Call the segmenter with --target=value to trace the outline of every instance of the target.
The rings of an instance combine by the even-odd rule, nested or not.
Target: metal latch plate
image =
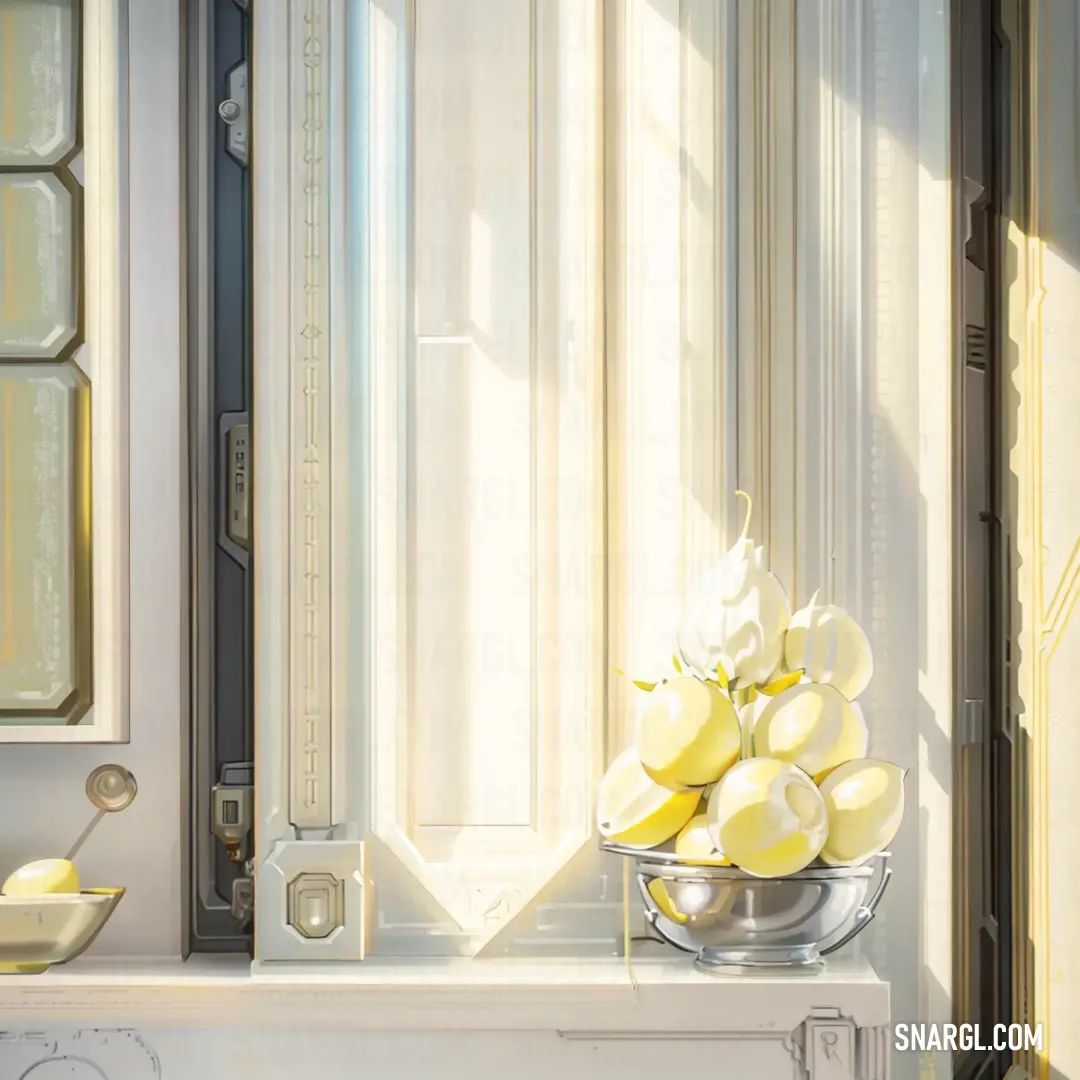
[[[221,525],[219,531],[219,544],[246,570],[251,539],[250,524],[251,452],[248,413],[227,413],[221,417],[219,439],[221,497],[220,502]]]
[[[226,151],[237,163],[244,167],[248,165],[250,153],[250,120],[248,74],[247,62],[240,62],[226,76],[227,97],[218,107],[219,116],[226,125]]]
[[[960,742],[962,746],[975,745],[983,742],[984,738],[985,716],[984,702],[980,699],[967,699],[964,703],[964,707],[960,722]]]

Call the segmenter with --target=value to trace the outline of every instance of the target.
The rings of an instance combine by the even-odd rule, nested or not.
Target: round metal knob
[[[137,784],[133,775],[122,766],[111,764],[99,766],[91,773],[86,782],[86,793],[89,800],[98,810],[109,813],[119,812],[127,808],[133,801],[137,793]]]
[[[237,122],[240,118],[242,113],[242,109],[239,103],[231,99],[227,99],[220,104],[218,108],[218,112],[221,119],[227,124],[232,124]]]

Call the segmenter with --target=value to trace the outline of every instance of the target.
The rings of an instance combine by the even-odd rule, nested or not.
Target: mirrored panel
[[[0,167],[23,166],[46,166],[59,163],[74,149],[77,139],[78,33],[77,0],[0,0]]]
[[[10,173],[0,176],[0,358],[52,358],[58,356],[77,334],[78,306],[74,199],[62,181],[54,174]]]
[[[88,643],[87,579],[89,538],[88,473],[88,386],[80,371],[72,364],[0,365],[0,723],[66,723],[78,718],[88,693],[88,673],[78,654]]]

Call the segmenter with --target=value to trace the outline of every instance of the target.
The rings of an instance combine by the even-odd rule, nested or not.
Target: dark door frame
[[[252,377],[250,129],[249,55],[250,29],[249,0],[188,0],[182,5],[184,134],[183,150],[187,249],[185,282],[189,484],[190,636],[191,702],[185,789],[189,827],[184,864],[184,951],[250,951],[250,915],[236,915],[252,899],[246,842],[250,836],[253,786],[252,595],[247,477],[250,465],[247,440]]]
[[[954,1006],[957,1023],[978,1023],[982,1043],[990,1043],[994,1026],[1018,1021],[1021,1003],[1014,1000],[1015,946],[1014,789],[1019,757],[1013,742],[1017,727],[1012,702],[1012,581],[1014,565],[1007,482],[1008,465],[1003,412],[1006,395],[1006,238],[1012,194],[1019,179],[1012,167],[1013,94],[1027,75],[1022,37],[1026,0],[951,0],[953,176],[956,218],[956,252],[954,282],[954,582],[955,654],[954,747]],[[1014,1062],[1011,1052],[959,1050],[954,1063],[956,1080],[1002,1080]]]

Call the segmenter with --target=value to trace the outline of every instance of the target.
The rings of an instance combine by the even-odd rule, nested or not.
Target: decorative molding
[[[258,7],[253,11],[255,48],[259,57],[254,133],[255,305],[254,453],[255,525],[259,556],[255,562],[256,648],[256,729],[259,734],[256,859],[264,859],[273,844],[300,829],[328,830],[332,824],[331,649],[332,645],[331,488],[333,480],[331,430],[332,346],[335,341],[330,325],[331,259],[328,30],[337,0],[306,0],[298,4]]]
[[[348,730],[358,710],[349,708],[349,689],[365,685],[364,672],[351,669],[351,625],[357,621],[355,596],[350,573],[359,579],[356,593],[365,596],[363,560],[356,556],[361,549],[351,531],[351,508],[362,487],[353,462],[354,405],[348,364],[332,362],[326,374],[329,443],[327,487],[330,507],[328,568],[330,694],[329,701],[330,723],[328,781],[330,785],[330,823],[336,827],[345,823],[342,838],[359,839],[360,814],[356,810],[367,794],[349,779],[355,765],[349,758],[350,742],[356,739]],[[326,207],[333,234],[327,233],[327,311],[329,318],[328,353],[331,358],[350,356],[351,320],[340,313],[355,314],[349,268],[354,236],[362,235],[363,223],[349,214],[350,184],[358,185],[348,153],[330,153],[326,176],[328,191]],[[350,74],[348,61],[351,29],[349,11],[352,1],[330,0],[326,37],[328,65],[325,82],[329,102],[348,102]],[[347,147],[351,120],[349,106],[328,110],[325,139],[330,147]]]
[[[0,980],[0,1011],[7,1026],[77,1023],[106,1027],[268,1029],[327,1031],[543,1031],[590,1043],[615,1040],[783,1039],[801,1031],[804,1020],[840,1016],[863,1032],[884,1027],[889,1022],[889,988],[862,964],[836,964],[815,978],[721,979],[699,974],[683,959],[635,962],[632,982],[621,958],[579,962],[438,960],[405,964],[393,959],[327,964],[247,962],[247,957],[207,956],[187,961],[96,963],[91,959],[35,977]]]
[[[874,114],[880,105],[880,85],[869,80],[865,65],[870,5],[825,4],[817,8],[800,8],[797,15],[797,190],[795,407],[796,459],[794,468],[797,529],[797,603],[801,605],[819,588],[822,601],[842,603],[868,626],[870,617],[866,563],[870,476],[870,414],[873,403],[868,374],[883,333],[895,333],[877,318],[880,300],[893,286],[875,274],[874,254],[889,242],[890,200],[880,191],[875,210],[877,233],[871,233],[865,210],[877,178],[869,149],[875,142],[879,156],[892,142],[887,133],[874,131]]]
[[[359,1060],[384,1058],[393,1061],[396,1080],[423,1080],[431,1074],[431,1061],[440,1061],[440,1076],[448,1080],[463,1080],[476,1074],[493,1075],[510,1067],[519,1080],[536,1080],[553,1074],[604,1080],[618,1080],[646,1060],[678,1054],[679,1063],[691,1074],[710,1073],[719,1057],[728,1076],[793,1078],[781,1036],[761,1029],[719,1033],[699,1032],[686,1037],[673,1033],[642,1031],[643,1040],[660,1045],[637,1046],[641,1039],[603,1040],[606,1046],[579,1039],[560,1040],[541,1028],[522,1031],[461,1029],[416,1031],[322,1030],[305,1039],[292,1026],[282,1029],[209,1029],[81,1032],[75,1037],[51,1024],[35,1032],[0,1034],[0,1072],[14,1080],[53,1080],[61,1073],[69,1080],[157,1080],[161,1077],[217,1075],[223,1061],[241,1060],[250,1074],[264,1080],[295,1080],[296,1076],[342,1077]],[[140,1058],[130,1053],[123,1040],[138,1040],[147,1052]]]
[[[752,534],[765,546],[770,565],[798,602],[804,585],[798,574],[799,527],[795,484],[799,473],[798,418],[802,408],[797,368],[796,215],[796,5],[794,0],[772,0],[767,4],[740,5],[737,10],[738,85],[738,184],[740,208],[738,267],[738,486],[756,497]]]
[[[343,108],[331,113],[330,96],[344,92],[344,0],[306,0],[291,5],[258,5],[253,8],[256,96],[253,169],[255,236],[255,324],[254,435],[256,647],[256,952],[258,959],[363,959],[366,946],[366,890],[358,868],[363,856],[355,814],[348,814],[358,795],[346,769],[348,704],[345,697],[349,605],[347,600],[349,440],[345,245],[334,235],[344,220],[346,156],[332,152],[332,140],[343,135]],[[327,937],[298,933],[290,924],[289,899],[319,891],[296,886],[303,876],[333,872],[342,886],[327,890],[327,903],[338,899],[345,912],[345,925]]]
[[[862,1080],[889,1080],[892,1049],[892,1024],[885,1024],[877,1026],[861,1027],[856,1030],[856,1075]]]
[[[290,76],[294,63],[292,29],[299,5],[256,4],[252,10],[253,40],[253,121],[252,144],[253,238],[253,358],[252,413],[259,418],[253,429],[252,486],[257,495],[253,501],[254,573],[254,706],[256,739],[255,870],[272,854],[278,841],[292,839],[290,769],[293,696],[292,521],[292,424],[294,382],[291,364],[294,349],[295,267],[289,256],[295,225],[293,139],[297,123]]]
[[[92,384],[91,421],[94,438],[92,466],[94,647],[94,706],[76,729],[95,732],[85,741],[129,741],[129,593],[128,572],[129,531],[128,314],[129,310],[127,93],[128,71],[127,0],[85,0],[83,7],[84,53],[84,183],[86,335],[90,355],[84,370]]]
[[[255,936],[257,957],[264,961],[363,961],[366,951],[368,918],[367,905],[369,887],[365,877],[365,848],[362,842],[299,840],[280,842],[256,868]]]
[[[888,1080],[890,1055],[889,1033],[891,1029],[888,1024],[860,1027],[840,1009],[833,1007],[819,1007],[788,1037],[787,1044],[796,1065],[796,1077],[800,1080]]]
[[[290,367],[292,379],[290,441],[290,580],[291,679],[289,820],[297,829],[331,827],[331,565],[330,561],[332,468],[330,437],[330,255],[332,240],[330,215],[329,42],[330,0],[304,0],[289,6],[292,157],[290,193],[294,285]]]
[[[0,743],[123,743],[129,740],[129,513],[128,331],[127,98],[127,0],[82,0],[83,105],[83,149],[72,168],[82,185],[84,264],[85,345],[77,352],[79,366],[91,384],[90,413],[93,442],[90,465],[92,498],[91,541],[93,704],[75,725],[0,725]]]
[[[291,5],[258,5],[253,9],[256,99],[253,168],[255,275],[254,481],[255,498],[256,749],[256,952],[258,959],[363,959],[366,933],[361,844],[343,837],[329,840],[335,821],[334,746],[344,746],[334,726],[333,705],[346,712],[332,681],[332,650],[341,650],[347,626],[344,605],[331,602],[347,555],[341,521],[349,503],[338,507],[332,495],[348,481],[343,468],[348,437],[340,406],[345,318],[331,319],[331,297],[340,296],[345,267],[333,241],[331,169],[344,170],[331,153],[330,98],[334,70],[332,37],[344,24],[343,0],[306,0]],[[332,874],[343,885],[325,890],[328,910],[336,899],[345,911],[345,924],[324,937],[290,926],[290,899],[310,906],[319,889],[296,884],[306,875]]]
[[[624,1014],[621,1020],[637,1019],[635,1028],[619,1030],[555,1029],[562,1040],[591,1055],[592,1075],[614,1075],[611,1053],[597,1055],[598,1044],[656,1042],[692,1061],[719,1053],[734,1073],[750,1075],[754,1065],[781,1060],[785,1050],[792,1058],[794,1080],[888,1080],[887,1058],[877,1051],[887,1046],[887,1026],[858,1028],[836,1008],[820,1009],[788,1035],[758,1021],[745,1009],[726,1010],[737,1016],[700,1030],[670,1029],[654,1026],[658,1017],[624,1001],[605,1000],[573,1005],[586,1018],[598,1006],[612,1015],[613,1007]],[[156,1025],[153,1049],[144,1034],[131,1029],[60,1031],[58,1017],[44,1030],[0,1032],[0,1067],[13,1077],[26,1076],[50,1062],[87,1066],[93,1075],[118,1080],[150,1080],[177,1067],[172,1027],[183,1023],[190,1039],[205,1012],[188,1008]],[[501,1034],[525,1037],[527,1032],[550,1032],[547,1009],[539,1023],[518,1005],[501,1000],[479,1028],[460,1005],[439,1016],[422,1000],[397,1009],[396,1024],[380,1029],[370,1022],[396,1007],[389,1002],[373,1011],[367,996],[362,1001],[343,987],[344,1002],[325,1001],[326,1011],[303,1029],[319,1031],[320,1041],[376,1031],[380,1037],[409,1035],[429,1040],[450,1033],[460,1046],[462,1035],[473,1040],[467,1051],[470,1063],[481,1060]],[[263,1010],[253,1028],[243,993],[200,1030],[204,1039],[236,1034],[220,1028],[231,1023],[253,1035],[263,1026],[259,1044],[265,1043],[267,1026],[275,1026],[282,1005],[265,996]],[[273,1068],[288,1076],[299,1066],[299,1053],[291,1059],[279,1050],[272,1054]],[[153,1022],[161,1005],[137,1013]],[[304,1009],[304,1021],[320,1003],[312,999]],[[1027,1073],[1010,1071],[1010,1080],[1026,1080]],[[299,1021],[294,1013],[288,1017],[288,1028],[294,1031]],[[695,1053],[686,1043],[708,1044]],[[264,1074],[272,1056],[268,1052],[262,1064]],[[713,995],[709,995],[709,1008],[718,1009]]]
[[[637,1032],[614,1031],[596,1032],[592,1031],[560,1032],[563,1038],[591,1042],[636,1041],[661,1041],[673,1044],[702,1041],[744,1045],[748,1043],[781,1044],[792,1060],[794,1080],[889,1080],[889,1024],[859,1027],[852,1018],[837,1007],[815,1007],[808,1018],[790,1030],[785,1031],[783,1021],[771,1016],[768,1027],[738,1028],[737,1024],[744,1022],[743,1017],[730,1016],[725,1024],[704,1030],[645,1030]],[[727,1068],[736,1068],[726,1054]]]
[[[55,1029],[47,1031],[18,1032],[0,1031],[0,1069],[6,1077],[30,1080],[40,1075],[66,1075],[81,1080],[91,1078],[105,1080],[161,1080],[162,1067],[157,1055],[139,1031],[121,1029],[99,1030],[90,1028],[76,1031]]]

